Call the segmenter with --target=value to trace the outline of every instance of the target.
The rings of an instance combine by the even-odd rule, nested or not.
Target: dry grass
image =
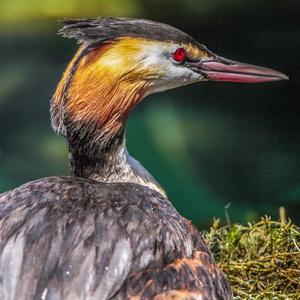
[[[236,299],[254,299],[260,300],[264,299],[285,300],[291,299],[295,300],[300,299],[300,228],[290,222],[280,221],[282,222],[273,221],[270,217],[265,217],[256,223],[250,223],[246,226],[235,224],[231,226],[220,227],[220,220],[215,220],[210,231],[205,233],[205,238],[219,266],[226,274],[231,284]]]

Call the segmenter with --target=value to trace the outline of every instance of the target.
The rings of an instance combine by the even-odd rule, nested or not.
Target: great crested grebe
[[[34,181],[0,195],[0,299],[10,300],[31,299],[69,300],[86,299],[200,299],[233,299],[230,285],[215,263],[212,256],[200,234],[191,223],[179,215],[168,199],[165,192],[147,170],[129,155],[126,149],[124,134],[128,113],[147,95],[188,84],[207,80],[245,82],[264,82],[287,79],[284,74],[268,69],[235,62],[217,56],[184,32],[167,25],[147,20],[103,17],[94,19],[64,20],[60,33],[64,36],[77,39],[80,45],[79,50],[66,69],[51,102],[51,119],[54,130],[65,137],[69,151],[71,176],[48,177]]]

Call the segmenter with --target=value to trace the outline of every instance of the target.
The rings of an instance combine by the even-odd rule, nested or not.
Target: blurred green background
[[[50,128],[49,115],[49,102],[61,74],[77,47],[75,41],[67,40],[56,35],[58,27],[56,20],[63,17],[120,16],[148,18],[171,24],[189,33],[217,54],[233,59],[277,69],[289,75],[291,81],[254,85],[226,83],[202,83],[150,96],[132,114],[127,127],[127,142],[130,153],[149,169],[167,191],[169,196],[179,212],[201,227],[209,225],[213,217],[224,217],[224,207],[231,202],[228,210],[231,220],[243,222],[255,219],[266,213],[277,218],[279,206],[284,206],[293,221],[300,223],[300,121],[298,117],[300,110],[300,70],[299,66],[300,34],[300,0],[280,0],[225,0],[186,0],[143,0],[0,0],[0,157],[0,192],[16,187],[21,184],[44,176],[68,174],[67,153],[63,138],[56,136]]]

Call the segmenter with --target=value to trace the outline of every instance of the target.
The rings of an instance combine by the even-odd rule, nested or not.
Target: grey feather
[[[102,183],[82,178],[64,177],[49,177],[32,182],[0,195],[0,294],[4,300],[17,300],[46,299],[50,300],[113,299],[127,299],[131,292],[140,293],[143,286],[138,285],[130,286],[130,281],[135,282],[134,275],[146,271],[144,277],[149,279],[150,270],[159,270],[183,257],[192,258],[195,251],[199,251],[212,259],[211,255],[199,233],[192,225],[179,215],[170,202],[159,193],[141,185],[126,183]],[[228,284],[219,271],[215,275],[226,284],[219,291],[228,291]],[[208,282],[216,280],[203,270],[201,276]],[[157,294],[163,287],[158,287]],[[149,296],[142,299],[153,299]],[[159,277],[154,271],[153,276]]]
[[[120,18],[108,17],[99,17],[101,18],[87,19],[71,19],[61,20],[60,22],[63,26],[58,33],[62,34],[65,37],[74,38],[80,43],[97,43],[117,38],[123,36],[130,36],[163,41],[172,40],[172,41],[197,43],[193,38],[180,30],[166,24],[143,19]]]

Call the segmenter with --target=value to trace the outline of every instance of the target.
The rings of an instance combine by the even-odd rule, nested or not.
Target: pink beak
[[[277,71],[270,69],[242,63],[237,62],[230,60],[217,56],[215,56],[215,59],[210,61],[204,61],[197,63],[193,64],[192,69],[202,74],[207,80],[220,81],[250,83],[270,82],[272,81],[285,80],[290,79],[286,75]]]

